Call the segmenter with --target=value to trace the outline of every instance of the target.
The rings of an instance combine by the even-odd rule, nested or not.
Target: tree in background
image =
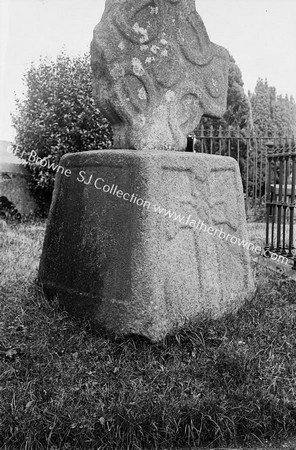
[[[249,100],[245,93],[243,88],[244,84],[241,71],[235,61],[233,57],[231,57],[231,62],[229,72],[228,86],[227,103],[227,109],[221,121],[221,126],[230,126],[233,128],[239,128],[242,130],[250,126],[251,124],[250,105]]]
[[[292,96],[290,98],[287,96],[277,95],[275,87],[269,87],[267,80],[263,81],[263,79],[259,78],[256,85],[254,94],[249,93],[250,103],[251,101],[254,127],[259,134],[264,134],[268,133],[271,136],[275,135],[288,136],[296,133],[296,107],[295,102]]]
[[[32,65],[24,76],[27,91],[23,100],[16,99],[16,113],[12,115],[13,124],[16,130],[14,153],[26,160],[32,175],[32,188],[38,199],[48,204],[53,190],[55,172],[47,167],[53,164],[58,164],[61,157],[66,153],[109,148],[112,140],[110,123],[101,114],[95,103],[92,93],[92,78],[88,55],[71,58],[62,53],[55,60],[41,59],[39,65]],[[46,159],[49,163],[44,167],[27,161],[32,151],[42,158]]]
[[[256,129],[260,134],[264,134],[267,129],[268,132],[272,132],[272,110],[274,112],[274,101],[275,93],[273,89],[270,89],[266,80],[264,81],[259,78],[256,85],[255,89],[255,93],[250,97],[251,106],[252,110],[253,124]]]

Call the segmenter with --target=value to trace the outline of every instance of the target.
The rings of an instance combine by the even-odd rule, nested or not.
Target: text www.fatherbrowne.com
[[[117,185],[111,184],[113,185],[104,184],[105,180],[100,177],[95,178],[94,174],[89,175],[84,171],[80,171],[76,179],[78,183],[83,183],[86,185],[91,185],[97,189],[114,196],[121,198],[125,201],[135,204],[148,210],[152,210],[156,213],[163,216],[199,231],[203,231],[213,236],[217,236],[218,238],[239,246],[251,251],[254,251],[257,255],[270,256],[272,260],[287,264],[289,260],[283,256],[263,249],[262,247],[241,239],[233,235],[227,234],[221,229],[206,225],[202,220],[195,221],[191,215],[185,216],[178,214],[174,211],[168,210],[158,205],[151,205],[151,202],[144,200],[136,195],[120,190]],[[35,151],[31,151],[28,160],[24,163],[36,164],[62,174],[69,178],[72,174],[69,168],[65,169],[62,165],[50,163],[50,158],[48,157],[42,158],[38,157]]]
[[[93,174],[86,177],[86,171],[80,171],[76,181],[88,185],[92,185],[97,189],[109,194],[117,197],[141,207],[151,210],[158,214],[178,222],[179,223],[199,231],[203,231],[213,236],[217,236],[219,239],[227,241],[235,245],[237,245],[254,252],[259,255],[270,256],[272,260],[276,260],[279,262],[287,264],[288,263],[288,259],[281,255],[264,250],[261,246],[255,245],[252,243],[239,238],[233,235],[225,233],[221,227],[221,229],[206,225],[203,220],[194,220],[191,215],[185,216],[157,205],[151,205],[151,202],[144,200],[133,193],[133,194],[120,190],[117,185],[111,184],[113,185],[104,184],[105,180],[101,178],[94,178]]]

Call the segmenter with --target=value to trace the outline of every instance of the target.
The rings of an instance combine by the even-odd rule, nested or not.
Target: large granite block
[[[254,288],[247,249],[234,242],[238,239],[248,239],[247,235],[241,179],[237,162],[233,158],[210,155],[160,151],[155,152],[120,150],[106,150],[65,155],[60,162],[67,172],[57,174],[54,193],[40,266],[40,278],[43,283],[45,292],[50,296],[57,295],[61,304],[71,313],[88,318],[95,329],[103,328],[119,334],[134,333],[148,337],[152,341],[159,341],[169,332],[182,325],[186,320],[196,318],[205,312],[217,317],[228,311],[237,309]]]

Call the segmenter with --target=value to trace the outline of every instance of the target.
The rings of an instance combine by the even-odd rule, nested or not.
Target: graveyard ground
[[[151,345],[141,338],[113,339],[92,334],[87,323],[78,323],[45,299],[40,288],[35,282],[45,227],[44,223],[11,224],[0,233],[0,270],[1,274],[0,321],[0,448],[5,450],[40,449],[57,450],[118,449],[174,449],[204,447],[261,447],[269,441],[292,436],[296,429],[296,307],[295,284],[256,267],[258,287],[256,294],[237,313],[214,322],[206,318],[188,326],[159,345]],[[289,444],[286,449],[295,448]]]

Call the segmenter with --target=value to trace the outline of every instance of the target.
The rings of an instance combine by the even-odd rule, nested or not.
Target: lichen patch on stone
[[[145,88],[141,87],[141,89],[139,89],[138,95],[141,100],[147,100],[147,91],[146,93]]]
[[[169,102],[174,100],[175,96],[175,92],[171,90],[168,90],[165,95],[166,100]]]
[[[142,76],[145,72],[145,71],[140,60],[137,58],[133,58],[132,61],[133,70],[134,74],[138,76]]]
[[[212,77],[212,84],[215,90],[218,91],[218,82],[216,78]]]
[[[157,15],[159,10],[159,9],[156,5],[155,7],[151,6],[150,7],[150,11],[151,15]]]
[[[133,27],[133,30],[137,33],[141,35],[140,40],[141,43],[147,42],[149,39],[148,35],[148,31],[144,28],[139,26],[138,22],[136,22]]]
[[[139,90],[138,95],[141,100],[147,100],[147,95],[146,91],[144,87],[143,87]]]
[[[157,46],[156,45],[152,45],[151,47],[151,51],[155,54],[157,54],[157,51],[161,49]]]
[[[145,61],[145,63],[149,64],[153,61],[155,61],[155,57],[147,57]]]

